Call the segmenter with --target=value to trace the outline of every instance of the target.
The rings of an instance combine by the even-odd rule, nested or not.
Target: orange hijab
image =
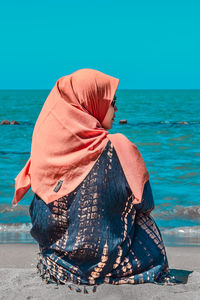
[[[18,175],[15,180],[15,194],[12,202],[15,206],[30,188],[47,204],[64,196],[73,191],[84,179],[90,171],[103,151],[109,139],[115,148],[126,177],[132,191],[136,199],[141,203],[143,190],[145,182],[150,178],[142,157],[137,147],[121,134],[115,134],[111,135],[103,128],[101,124],[113,99],[119,83],[118,79],[92,69],[82,69],[59,79],[47,98],[36,122],[32,138],[32,142],[31,155],[25,166]]]

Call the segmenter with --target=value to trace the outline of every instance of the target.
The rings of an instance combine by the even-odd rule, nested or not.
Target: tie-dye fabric
[[[40,256],[38,266],[43,278],[45,274],[49,274],[49,278],[60,283],[67,283],[72,282],[76,284],[91,285],[98,285],[102,283],[119,284],[132,284],[150,282],[156,282],[168,272],[168,264],[165,249],[160,232],[150,214],[154,206],[152,193],[149,180],[145,185],[141,204],[133,205],[134,197],[128,184],[114,147],[109,141],[101,155],[90,172],[78,187],[71,193],[47,205],[42,199],[35,195],[30,207],[30,213],[32,224],[31,234],[40,245]]]

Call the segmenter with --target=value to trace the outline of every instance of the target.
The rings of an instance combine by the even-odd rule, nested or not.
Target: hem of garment
[[[38,263],[36,267],[37,271],[45,284],[49,284],[64,285],[70,289],[68,290],[79,292],[79,293],[83,292],[84,294],[95,293],[97,290],[97,286],[99,286],[102,284],[108,284],[117,285],[126,284],[130,284],[135,285],[133,284],[151,283],[161,285],[174,285],[180,283],[175,277],[171,275],[169,270],[168,267],[158,275],[159,276],[153,280],[155,281],[143,281],[135,283],[127,282],[114,282],[110,283],[104,279],[103,278],[101,283],[87,284],[79,282],[74,282],[66,273],[66,277],[61,279],[56,278],[56,276],[52,275],[50,268],[49,268],[45,258],[40,251],[38,254],[39,255],[39,259]]]

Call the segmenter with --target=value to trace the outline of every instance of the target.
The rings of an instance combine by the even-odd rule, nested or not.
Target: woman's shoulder
[[[113,134],[108,134],[108,138],[114,146],[115,147],[119,148],[123,148],[125,151],[125,147],[126,149],[128,150],[126,151],[131,150],[135,152],[139,152],[139,150],[136,145],[129,140],[126,136],[121,133],[117,133]]]
[[[131,142],[127,137],[122,134],[116,133],[118,134],[111,134],[108,135],[108,139],[110,140],[114,147],[117,153],[120,162],[127,180],[131,189],[134,194],[135,198],[137,198],[139,202],[141,202],[144,185],[149,179],[149,174],[142,156],[136,145]]]

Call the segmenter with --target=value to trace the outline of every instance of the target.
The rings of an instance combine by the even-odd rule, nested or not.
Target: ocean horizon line
[[[200,88],[186,88],[188,89],[177,88],[173,89],[173,88],[154,88],[148,89],[150,88],[136,88],[138,89],[130,88],[118,88],[118,91],[200,91]],[[26,88],[22,89],[22,88],[16,89],[10,88],[12,89],[1,89],[0,87],[0,91],[51,91],[53,87],[51,88]]]

